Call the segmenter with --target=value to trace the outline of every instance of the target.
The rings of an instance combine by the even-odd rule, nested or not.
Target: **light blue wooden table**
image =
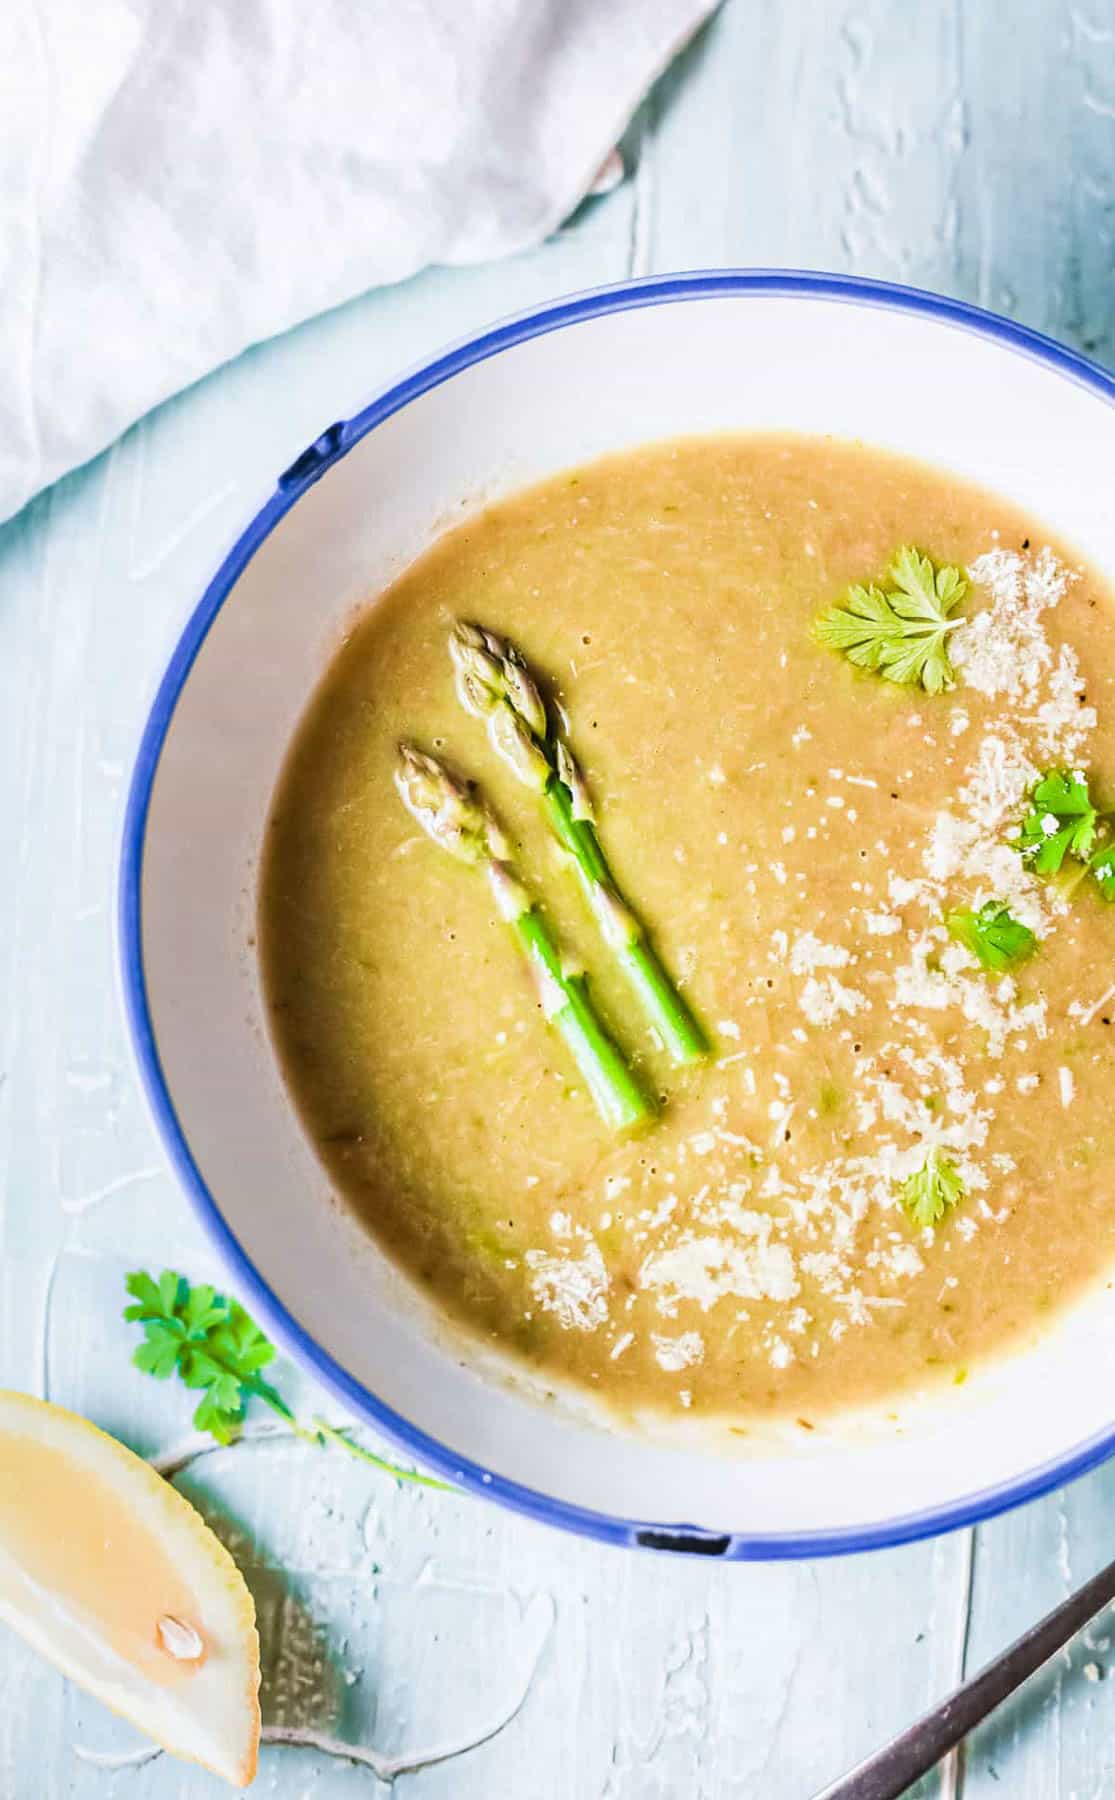
[[[249,355],[148,419],[93,465],[40,499],[0,535],[0,1380],[73,1404],[147,1453],[186,1430],[187,1405],[128,1369],[121,1274],[138,1261],[213,1269],[199,1232],[164,1167],[128,1064],[113,971],[113,865],[129,758],[154,680],[186,612],[240,521],[298,449],[401,367],[495,316],[565,291],[651,270],[729,262],[846,269],[940,289],[1002,310],[1115,363],[1115,8],[1110,0],[964,5],[963,0],[734,0],[652,98],[629,135],[625,185],[586,207],[543,249],[498,267],[433,274],[355,303]],[[403,1490],[340,1457],[280,1441],[210,1455],[179,1477],[237,1553],[261,1606],[267,1718],[323,1726],[402,1761],[481,1736],[527,1694],[513,1721],[483,1746],[396,1779],[403,1800],[805,1800],[1115,1553],[1115,1467],[979,1531],[872,1557],[812,1565],[729,1568],[633,1557],[564,1538],[464,1499]],[[1094,1630],[921,1792],[974,1800],[1104,1800],[1115,1780],[1115,1620]],[[216,1794],[217,1782],[164,1760],[112,1772],[83,1757],[135,1745],[134,1737],[6,1636],[0,1639],[0,1797],[159,1800]],[[258,1790],[288,1800],[386,1792],[373,1774],[305,1750],[265,1749]]]

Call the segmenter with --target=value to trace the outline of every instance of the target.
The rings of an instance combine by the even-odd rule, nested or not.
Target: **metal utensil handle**
[[[1105,1606],[1115,1599],[1115,1566],[1113,1562],[976,1674],[884,1748],[815,1796],[815,1800],[897,1800],[987,1715],[1063,1647]]]

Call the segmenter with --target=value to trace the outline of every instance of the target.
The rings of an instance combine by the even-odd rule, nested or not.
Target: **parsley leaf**
[[[315,1418],[310,1428],[301,1425],[276,1389],[259,1372],[275,1359],[276,1349],[245,1309],[207,1284],[192,1286],[182,1275],[166,1269],[157,1280],[143,1270],[128,1274],[125,1285],[134,1302],[125,1308],[123,1318],[142,1327],[145,1339],[134,1351],[132,1361],[142,1372],[164,1380],[176,1372],[186,1387],[203,1394],[192,1418],[195,1428],[227,1446],[238,1437],[250,1398],[262,1400],[300,1436],[315,1443],[335,1442],[352,1454],[402,1480],[444,1490],[448,1484],[386,1462],[350,1439],[347,1434]]]
[[[958,1204],[966,1192],[962,1179],[951,1160],[937,1149],[931,1149],[922,1169],[909,1176],[903,1184],[900,1196],[902,1205],[912,1223],[919,1228],[936,1225],[943,1219],[947,1211]]]
[[[145,1340],[133,1353],[133,1363],[143,1371],[165,1380],[176,1371],[187,1387],[205,1392],[194,1414],[194,1426],[225,1444],[232,1442],[242,1423],[248,1398],[254,1394],[290,1421],[292,1416],[274,1388],[259,1378],[259,1371],[275,1357],[275,1349],[241,1306],[204,1284],[193,1287],[181,1276],[167,1269],[157,1281],[141,1270],[128,1275],[126,1285],[135,1302],[124,1310],[124,1318],[142,1326]]]
[[[945,923],[949,933],[975,955],[984,968],[998,973],[1030,957],[1036,948],[1036,938],[1032,931],[1013,916],[1007,907],[996,901],[987,901],[977,912],[970,909],[956,909],[946,914]]]
[[[1066,884],[1067,892],[1091,873],[1103,899],[1115,903],[1115,843],[1110,842],[1111,814],[1101,814],[1092,799],[1087,773],[1053,768],[1045,772],[1032,791],[1031,808],[1014,843],[1036,874],[1057,875],[1069,855],[1085,866]]]
[[[1060,870],[1067,854],[1086,862],[1095,842],[1098,814],[1091,800],[1087,778],[1080,772],[1053,769],[1046,772],[1034,787],[1031,797],[1031,810],[1024,821],[1016,845],[1027,862],[1038,874],[1054,874]]]
[[[947,635],[964,621],[950,617],[968,589],[961,570],[948,564],[935,569],[931,559],[906,545],[897,552],[889,573],[890,587],[851,585],[845,605],[831,608],[816,621],[814,631],[820,643],[842,652],[851,662],[901,684],[918,684],[934,695],[954,686],[955,679],[947,648]]]
[[[1102,896],[1107,902],[1115,902],[1115,844],[1109,844],[1094,855],[1090,864],[1090,869],[1096,881]]]

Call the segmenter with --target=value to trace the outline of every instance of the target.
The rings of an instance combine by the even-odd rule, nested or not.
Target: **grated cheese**
[[[822,943],[811,930],[796,935],[790,957],[790,971],[796,975],[812,972],[818,968],[843,968],[852,960],[848,950],[839,945]]]
[[[1094,1002],[1087,1004],[1074,1000],[1068,1007],[1069,1016],[1077,1020],[1083,1025],[1089,1025],[1108,1003],[1115,999],[1115,984],[1111,984]]]
[[[640,1285],[658,1292],[658,1309],[667,1316],[675,1316],[679,1300],[693,1301],[705,1312],[728,1294],[743,1299],[791,1300],[800,1292],[792,1255],[786,1245],[771,1243],[772,1223],[769,1215],[751,1214],[753,1229],[749,1243],[731,1242],[725,1236],[687,1235],[676,1247],[649,1256],[640,1272]]]
[[[1042,613],[1059,602],[1067,585],[1068,573],[1059,567],[1048,550],[1033,559],[998,547],[977,558],[967,569],[971,581],[988,592],[992,604],[965,621],[953,636],[950,651],[953,663],[967,684],[989,698],[1030,694],[1051,657],[1042,622]]]
[[[704,1340],[696,1331],[687,1331],[673,1338],[652,1333],[656,1361],[665,1372],[679,1372],[702,1361],[705,1353]]]
[[[902,922],[898,914],[883,912],[866,912],[862,915],[867,934],[877,936],[887,936],[896,934],[901,930]]]
[[[536,1250],[527,1251],[524,1260],[531,1271],[531,1289],[537,1303],[545,1310],[554,1314],[563,1328],[588,1332],[596,1330],[607,1321],[610,1280],[603,1257],[595,1241],[589,1238],[579,1259],[564,1255],[552,1255]]]
[[[820,979],[812,976],[805,983],[799,996],[799,1005],[809,1022],[820,1027],[831,1025],[840,1016],[853,1016],[870,1004],[862,992],[839,982],[835,976],[829,975]]]

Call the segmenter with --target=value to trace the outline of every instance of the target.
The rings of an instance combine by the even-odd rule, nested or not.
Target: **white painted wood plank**
[[[1115,1695],[1110,1676],[1115,1670],[1115,1613],[1110,1611],[976,1734],[968,1748],[965,1793],[969,1800],[984,1800],[1007,1791],[1021,1800],[1092,1800],[1115,1790],[1115,1751],[1112,1747]],[[984,1528],[980,1535],[975,1575],[968,1662],[974,1670],[1115,1556],[1111,1521],[1115,1513],[1115,1470],[1107,1467],[1067,1489]]]
[[[794,6],[730,4],[698,39],[653,104],[665,110],[654,136],[651,255],[657,267],[722,263],[835,269],[932,287],[1001,310],[1109,361],[1115,351],[1115,13],[1111,0],[1083,0],[1075,6],[972,7],[948,0],[908,7],[885,0],[801,0]]]
[[[793,8],[731,5],[689,53],[691,68],[677,70],[677,82],[693,80],[697,93],[666,116],[656,137],[654,252],[657,262],[719,262],[845,270],[929,286],[950,286],[963,161],[964,105],[961,89],[958,7],[941,0],[907,9],[883,0],[839,4],[807,0]]]

